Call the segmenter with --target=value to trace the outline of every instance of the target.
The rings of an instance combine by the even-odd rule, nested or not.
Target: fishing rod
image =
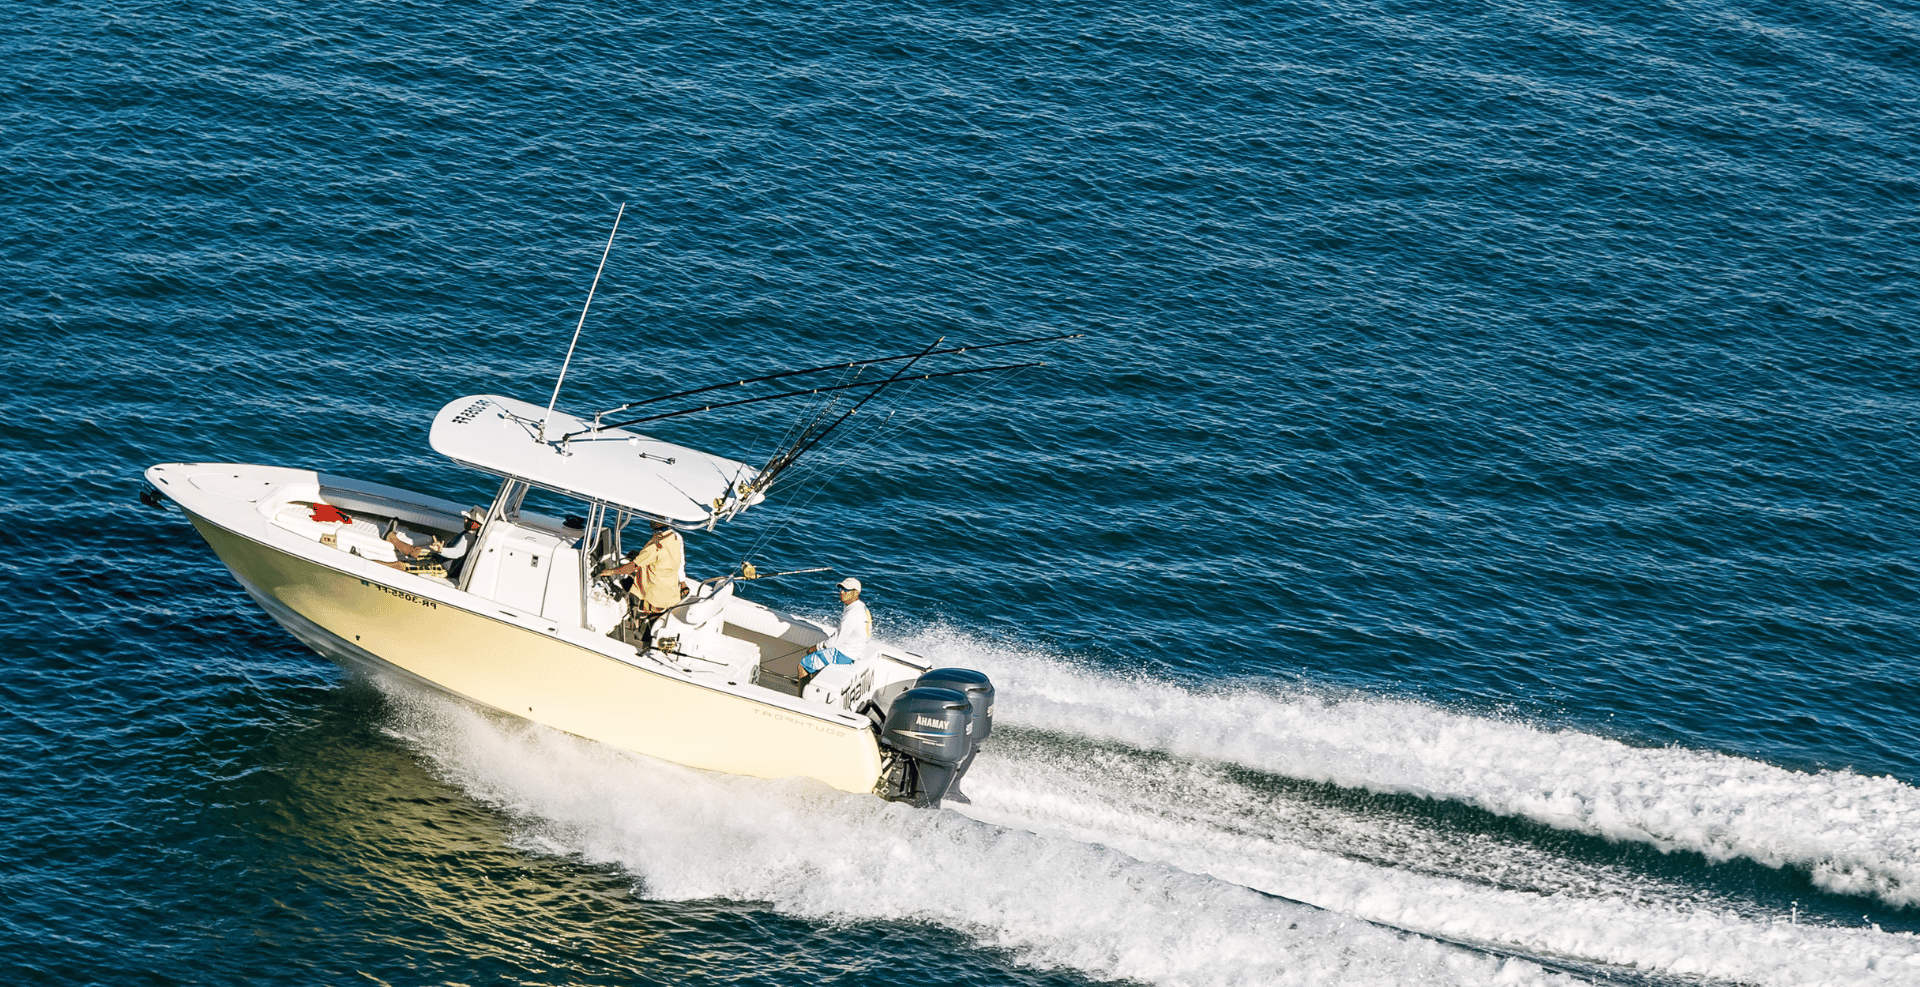
[[[902,376],[943,341],[943,337],[937,339],[924,350],[907,362],[888,379],[872,386],[872,390],[837,419],[815,433],[811,426],[799,436],[787,451],[775,455],[762,470],[754,485],[757,491],[764,493],[779,475],[803,454],[812,448],[883,389],[901,380]],[[950,372],[939,376],[955,375],[960,372]],[[936,375],[924,375],[923,379]]]
[[[740,577],[749,580],[768,579],[798,574],[832,571],[832,567],[818,567],[772,572],[759,572],[749,561],[741,565]]]
[[[759,573],[750,562],[742,562],[737,572],[697,583],[705,591],[704,596],[698,591],[673,606],[667,608],[654,617],[655,622],[666,615],[712,599],[737,579],[751,580],[776,578],[790,575],[832,571],[832,567],[816,567],[767,573]],[[681,653],[668,649],[655,649],[679,655]],[[724,663],[712,659],[700,658],[718,664]],[[701,657],[694,655],[683,655],[687,657]]]
[[[923,356],[936,356],[1009,346],[1081,338],[1085,333],[1070,333],[951,348],[847,362],[799,370],[786,371],[735,381],[705,386],[638,400],[598,413],[596,419],[642,405],[733,387],[760,383],[790,377],[866,366],[912,359],[916,360]]]
[[[877,382],[861,382],[792,391],[690,408],[615,422],[589,426],[563,436],[560,441],[564,442],[580,435],[713,410],[791,397],[825,393],[865,387],[879,389],[897,384],[970,374],[1009,370],[1044,365],[1041,361],[1016,364],[966,369],[892,378]]]

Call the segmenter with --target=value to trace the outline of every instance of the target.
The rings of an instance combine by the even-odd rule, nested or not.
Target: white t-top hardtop
[[[428,439],[433,449],[459,463],[486,472],[525,480],[537,486],[680,523],[705,525],[715,511],[715,501],[731,508],[738,487],[758,477],[758,470],[743,463],[618,428],[576,436],[562,449],[560,438],[591,424],[556,409],[547,421],[544,441],[537,437],[546,408],[496,394],[462,397],[447,404],[435,416]]]

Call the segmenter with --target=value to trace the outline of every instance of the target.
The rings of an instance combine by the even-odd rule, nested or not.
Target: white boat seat
[[[681,650],[697,653],[696,646],[721,631],[722,622],[719,618],[733,597],[733,587],[730,582],[713,591],[713,596],[670,608],[661,619],[654,633],[656,638],[665,637],[679,638],[683,643]]]
[[[734,598],[733,585],[729,582],[723,584],[709,597],[669,610],[654,631],[654,640],[670,639],[675,641],[675,650],[689,656],[685,663],[694,668],[723,669],[728,681],[750,684],[757,680],[760,650],[752,644],[725,636],[723,614]]]
[[[341,524],[335,534],[337,548],[355,555],[381,562],[398,561],[398,556],[393,545],[385,540],[379,525],[364,519],[356,518],[349,524]]]
[[[314,504],[295,502],[282,507],[273,517],[273,522],[281,527],[347,552],[376,561],[398,561],[398,556],[392,545],[384,539],[380,525],[364,518],[353,518],[348,522],[312,520]]]
[[[700,657],[706,660],[682,659],[692,672],[714,674],[733,684],[744,685],[758,684],[759,650],[752,644],[716,633],[705,641]]]
[[[734,597],[734,587],[732,582],[726,582],[706,598],[672,609],[669,613],[668,620],[681,623],[691,627],[705,627],[714,622],[725,610],[728,604]],[[694,594],[699,595],[700,590],[696,590]]]
[[[806,682],[801,699],[820,702],[851,712],[872,690],[875,665],[874,659],[870,655],[848,664],[829,664]]]

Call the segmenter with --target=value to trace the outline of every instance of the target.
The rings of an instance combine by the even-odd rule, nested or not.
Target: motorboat
[[[636,615],[630,597],[607,572],[629,556],[622,539],[636,523],[662,523],[688,535],[708,531],[764,500],[776,475],[811,444],[796,444],[759,467],[657,438],[599,415],[579,416],[506,396],[480,393],[451,400],[432,419],[428,443],[438,454],[500,480],[490,503],[479,505],[313,470],[223,463],[163,463],[145,470],[148,503],[176,505],[256,603],[304,645],[346,666],[401,676],[502,712],[613,746],[699,769],[768,778],[806,776],[836,788],[927,806],[958,798],[958,782],[991,729],[993,687],[977,670],[932,668],[922,657],[882,644],[802,681],[800,658],[829,637],[831,624],[750,600],[751,563],[697,583],[669,610]],[[451,563],[409,558],[408,546],[451,544],[470,528],[468,517],[479,523],[462,558]]]

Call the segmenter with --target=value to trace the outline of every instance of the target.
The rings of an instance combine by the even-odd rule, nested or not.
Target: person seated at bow
[[[629,623],[638,625],[641,646],[650,646],[653,625],[664,612],[679,603],[688,593],[684,562],[684,541],[680,533],[663,521],[655,520],[651,524],[653,534],[641,548],[633,552],[624,564],[600,571],[599,576],[613,578],[634,574],[634,580],[628,592],[631,598]]]
[[[406,571],[422,569],[434,564],[443,565],[449,579],[458,577],[461,567],[474,545],[485,517],[484,510],[473,508],[463,512],[463,531],[450,543],[445,543],[437,535],[424,544],[416,544],[412,533],[400,529],[397,519],[388,523],[385,533],[385,539],[400,557],[399,561],[379,563],[388,567]]]

